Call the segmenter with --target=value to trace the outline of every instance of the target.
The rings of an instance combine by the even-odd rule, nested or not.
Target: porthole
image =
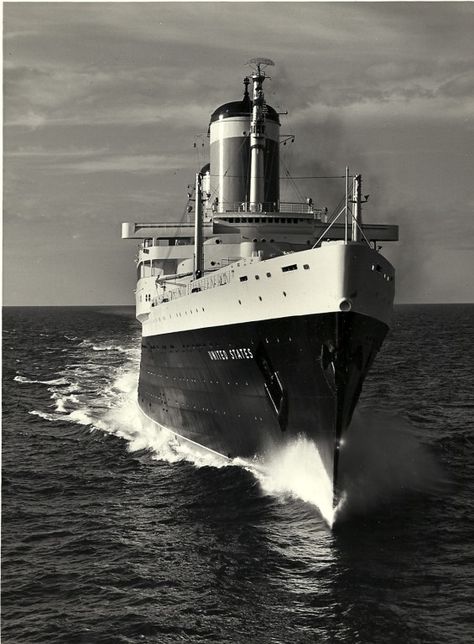
[[[258,280],[260,279],[259,275],[255,275],[255,279]]]
[[[307,264],[304,264],[303,267],[306,271],[307,270],[311,267]]]
[[[267,278],[271,278],[271,273],[269,272],[266,273]]]
[[[287,294],[284,290],[283,292],[283,296],[285,296],[286,298]]]
[[[259,295],[259,300],[262,301],[262,297],[260,296]]]

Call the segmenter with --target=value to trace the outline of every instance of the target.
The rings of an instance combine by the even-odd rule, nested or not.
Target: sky
[[[295,134],[295,143],[282,148],[284,165],[294,176],[343,174],[345,166],[363,175],[363,192],[371,195],[363,214],[366,222],[399,224],[400,243],[384,245],[383,252],[396,267],[396,302],[474,302],[474,37],[474,6],[472,2],[408,3],[219,2],[215,3],[5,3],[4,8],[4,75],[3,296],[5,305],[77,305],[134,304],[136,242],[119,238],[121,221],[171,221],[181,219],[187,200],[187,187],[206,160],[209,116],[220,104],[242,98],[242,79],[249,71],[247,60],[260,55],[276,61],[265,87],[268,104],[289,114],[282,117],[282,134]],[[344,191],[343,184],[298,180],[299,193],[332,210]],[[285,182],[283,196],[292,202],[298,199]]]

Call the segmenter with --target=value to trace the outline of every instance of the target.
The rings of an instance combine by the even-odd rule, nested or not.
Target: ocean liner
[[[362,222],[361,176],[346,169],[342,201],[331,216],[309,198],[299,204],[280,201],[280,145],[288,138],[280,134],[280,114],[265,101],[263,86],[271,60],[259,58],[250,60],[251,72],[244,80],[243,99],[221,105],[211,114],[209,128],[210,162],[198,172],[189,198],[194,221],[122,224],[122,238],[140,240],[137,263],[136,315],[142,326],[142,349],[137,402],[145,415],[180,438],[230,459],[257,456],[302,434],[315,443],[333,488],[333,503],[338,502],[342,445],[365,377],[389,328],[394,296],[394,268],[379,252],[378,242],[398,240],[398,227]]]

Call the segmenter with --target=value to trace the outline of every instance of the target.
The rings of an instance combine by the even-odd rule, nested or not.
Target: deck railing
[[[214,271],[207,275],[201,278],[182,285],[174,284],[172,289],[164,291],[152,300],[152,306],[155,306],[163,302],[175,300],[187,295],[200,291],[225,285],[231,282],[234,278],[235,268],[229,268],[225,270]],[[245,258],[245,265],[261,261],[260,257]]]
[[[248,202],[225,202],[225,203],[211,207],[212,214],[221,215],[231,213],[280,213],[303,214],[310,214],[315,216],[315,218],[321,217],[327,210],[315,208],[312,202],[307,202],[303,203],[297,202],[266,202],[255,204]]]

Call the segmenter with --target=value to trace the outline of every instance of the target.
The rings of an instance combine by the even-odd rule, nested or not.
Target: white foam
[[[131,356],[125,366],[117,371],[114,380],[94,398],[91,389],[91,377],[96,378],[97,365],[70,364],[70,372],[66,372],[69,382],[65,377],[47,381],[31,381],[21,376],[14,378],[19,382],[38,382],[51,385],[70,385],[59,391],[52,390],[52,397],[55,401],[56,414],[33,411],[29,413],[53,421],[60,420],[94,428],[116,435],[127,441],[130,452],[149,450],[154,458],[171,463],[185,460],[198,467],[213,467],[234,466],[243,467],[254,475],[264,492],[285,500],[298,498],[317,507],[329,525],[333,524],[335,512],[332,506],[333,500],[332,484],[325,470],[315,444],[306,438],[300,437],[257,460],[237,459],[230,461],[226,458],[183,439],[149,419],[140,411],[137,402],[137,388],[139,361],[139,350],[134,347],[128,350],[111,345],[94,345],[86,340],[81,344],[102,351],[122,350]]]
[[[48,380],[36,380],[16,375],[13,380],[20,383],[25,384],[35,384],[56,385],[56,386],[63,385],[68,385],[69,383],[66,378],[60,378]]]
[[[82,425],[88,425],[97,426],[93,416],[90,415],[90,411],[86,408],[87,409],[78,409],[71,412],[65,417],[62,419],[65,420]]]
[[[121,353],[128,353],[132,350],[119,345],[113,345],[107,344],[109,345],[92,345],[93,352],[94,351],[98,352],[111,351],[115,351]]]
[[[65,402],[66,401],[62,398],[60,397],[56,399],[56,408],[57,412],[62,413],[66,413]]]
[[[335,517],[335,511],[333,507],[333,488],[332,483],[323,465],[320,455],[314,442],[303,436],[301,436],[268,454],[259,461],[257,468],[251,463],[247,464],[248,469],[253,472],[265,492],[283,499],[288,498],[298,498],[317,507],[322,516],[331,527]]]
[[[57,415],[35,410],[33,410],[28,412],[30,415],[37,416],[44,419],[49,421],[54,422],[60,419]]]

